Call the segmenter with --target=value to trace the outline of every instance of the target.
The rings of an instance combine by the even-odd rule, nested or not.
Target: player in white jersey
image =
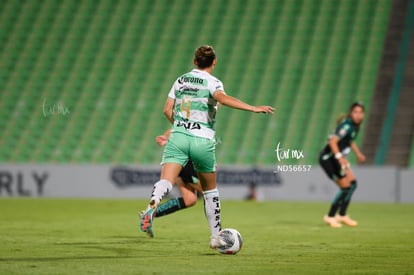
[[[217,63],[216,55],[214,49],[210,46],[205,45],[196,49],[194,63],[197,68],[179,77],[172,86],[164,107],[164,114],[173,125],[172,133],[164,150],[162,160],[162,168],[160,180],[154,186],[146,212],[140,217],[140,229],[148,235],[153,238],[153,219],[158,205],[164,196],[172,189],[172,185],[182,169],[191,158],[202,186],[205,205],[205,212],[211,231],[210,247],[214,249],[224,245],[224,241],[219,238],[218,234],[221,229],[220,208],[220,201],[216,183],[215,133],[215,116],[218,103],[233,108],[258,113],[266,113],[273,114],[274,108],[270,106],[252,106],[226,94],[222,82],[213,76],[212,73]]]

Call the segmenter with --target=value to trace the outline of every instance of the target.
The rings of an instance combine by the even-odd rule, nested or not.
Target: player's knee
[[[340,188],[350,188],[351,186],[351,184],[349,180],[345,177],[343,178],[337,179],[337,183]]]
[[[195,205],[197,201],[197,199],[196,195],[194,196],[188,197],[184,198],[184,202],[186,206],[186,207],[190,207]]]

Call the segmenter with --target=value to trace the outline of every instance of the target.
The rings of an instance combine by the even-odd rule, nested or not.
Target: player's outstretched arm
[[[258,113],[268,113],[273,114],[275,109],[276,108],[274,108],[270,106],[253,106],[246,103],[238,99],[231,96],[226,95],[224,91],[217,91],[214,93],[214,97],[220,104],[233,108]]]

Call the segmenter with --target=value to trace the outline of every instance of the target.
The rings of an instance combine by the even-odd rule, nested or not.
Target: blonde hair
[[[340,113],[340,117],[339,115],[336,120],[336,124],[338,125],[344,120],[348,117],[348,114],[342,113],[341,115]]]

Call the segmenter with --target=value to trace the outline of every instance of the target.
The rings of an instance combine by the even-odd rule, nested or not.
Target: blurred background
[[[227,93],[255,105],[271,105],[276,107],[276,114],[270,117],[224,108],[219,109],[217,124],[217,165],[236,174],[240,171],[266,174],[278,165],[309,165],[311,172],[275,173],[275,178],[264,182],[265,199],[296,199],[282,191],[289,186],[303,190],[304,196],[297,199],[330,199],[336,188],[318,167],[318,155],[336,124],[336,120],[355,101],[364,102],[366,109],[366,117],[356,142],[369,159],[364,166],[357,166],[353,154],[349,160],[367,183],[366,196],[362,190],[360,200],[414,201],[414,92],[414,46],[413,39],[414,0],[278,0],[268,1],[102,0],[23,0],[19,1],[1,0],[0,5],[0,196],[93,196],[147,197],[159,170],[162,151],[153,140],[170,127],[162,112],[169,89],[178,76],[192,69],[194,51],[199,45],[208,44],[214,46],[219,61],[213,74],[223,81]],[[303,151],[303,159],[287,158],[281,164],[274,153],[278,144],[285,149]],[[229,190],[243,184],[242,194],[253,180],[245,181],[229,177],[223,180]],[[386,190],[384,197],[375,194],[381,187]]]

